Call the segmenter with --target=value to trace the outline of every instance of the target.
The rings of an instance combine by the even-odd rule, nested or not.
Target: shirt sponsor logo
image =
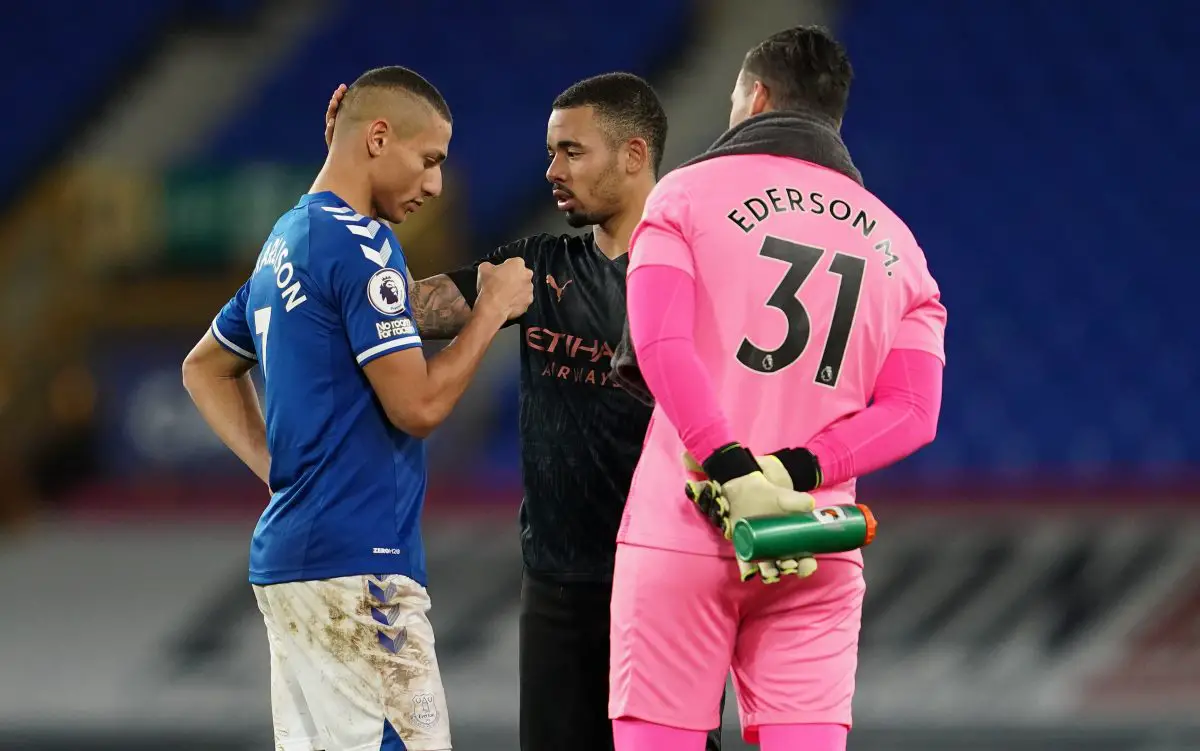
[[[618,388],[616,382],[611,379],[609,364],[614,350],[607,341],[556,332],[542,327],[533,326],[526,329],[525,344],[529,349],[545,353],[546,358],[540,375],[575,382]]]
[[[406,336],[416,334],[415,325],[407,318],[394,319],[396,320],[380,321],[376,323],[377,335],[379,340],[385,340],[401,336]]]

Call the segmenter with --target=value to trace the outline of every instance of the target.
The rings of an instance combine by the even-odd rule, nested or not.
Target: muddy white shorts
[[[270,647],[273,722],[276,748],[280,751],[442,751],[451,749],[444,691],[435,655],[433,631],[427,615],[431,603],[424,587],[403,575],[355,576],[253,587],[266,624]]]

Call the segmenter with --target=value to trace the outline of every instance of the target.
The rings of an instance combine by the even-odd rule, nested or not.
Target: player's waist
[[[723,539],[715,539],[679,530],[648,529],[635,524],[623,529],[618,537],[618,546],[625,545],[722,558],[732,560],[736,557],[732,544]],[[844,560],[863,566],[863,555],[860,549],[843,552],[814,555],[817,560]]]
[[[598,515],[604,518],[611,516],[618,518],[625,503],[632,478],[632,465],[628,470],[605,474],[596,472],[590,460],[585,471],[572,471],[571,467],[556,464],[551,467],[539,462],[524,462],[523,503],[526,513],[549,517],[576,516],[590,517]]]
[[[364,468],[363,463],[323,463],[315,469],[292,473],[272,467],[271,483],[274,490],[263,517],[302,514],[336,519],[339,513],[356,518],[361,516],[394,518],[406,509],[419,509],[424,502],[427,489],[427,475],[423,472],[398,471],[390,457],[381,457]],[[382,473],[387,476],[373,479]]]

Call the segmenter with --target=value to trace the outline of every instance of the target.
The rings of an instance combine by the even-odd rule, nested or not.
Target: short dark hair
[[[774,107],[781,110],[814,109],[840,121],[845,114],[853,71],[846,49],[825,28],[818,26],[796,26],[772,35],[749,51],[742,66],[744,72],[761,80],[770,92]]]
[[[658,176],[665,149],[668,126],[666,113],[657,94],[646,80],[633,74],[622,72],[612,72],[591,77],[575,83],[559,95],[553,102],[553,109],[568,109],[587,106],[593,107],[612,141],[616,142],[635,137],[643,138],[648,143],[654,175]]]
[[[387,89],[395,91],[404,91],[425,102],[445,120],[452,123],[452,119],[449,107],[439,90],[424,77],[412,70],[401,66],[386,66],[369,70],[359,76],[347,90],[343,104],[344,108],[352,110],[358,98],[368,89]]]

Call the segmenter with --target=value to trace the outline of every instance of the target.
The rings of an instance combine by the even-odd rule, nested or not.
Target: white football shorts
[[[448,751],[451,745],[444,691],[434,649],[434,636],[428,616],[430,600],[424,587],[402,575],[354,576],[253,587],[267,627],[270,648],[273,727],[277,751]]]

